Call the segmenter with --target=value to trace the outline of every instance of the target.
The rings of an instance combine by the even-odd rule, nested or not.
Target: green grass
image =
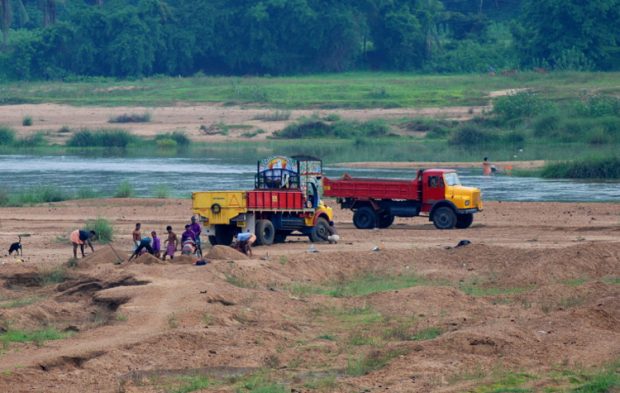
[[[237,287],[242,288],[256,288],[257,284],[253,282],[249,281],[246,280],[240,277],[233,275],[226,275],[226,281],[230,284]]]
[[[179,377],[180,383],[182,385],[169,391],[171,393],[189,393],[208,388],[213,385],[212,381],[206,376],[197,375],[195,376],[187,376]]]
[[[289,286],[288,289],[293,295],[300,297],[305,297],[315,294],[320,294],[339,298],[344,297],[357,297],[364,296],[375,293],[397,290],[422,285],[434,285],[435,283],[420,277],[413,275],[382,275],[369,274],[349,280],[341,282],[327,283],[321,286],[310,286],[303,284],[295,283]]]
[[[64,266],[55,266],[57,267],[50,268],[43,270],[39,271],[39,282],[43,285],[49,285],[58,284],[66,281],[67,277],[67,272]]]
[[[118,129],[98,129],[94,130],[84,129],[74,133],[67,142],[67,146],[75,148],[87,148],[92,147],[125,149],[131,144],[138,142],[140,139],[126,130]]]
[[[417,332],[413,335],[412,339],[416,341],[420,341],[431,340],[436,338],[442,334],[442,330],[436,327],[431,327],[429,328],[423,329]]]
[[[522,293],[530,291],[533,287],[497,287],[491,286],[487,283],[476,280],[473,280],[459,283],[459,289],[467,295],[476,297],[495,296],[508,296]]]
[[[614,156],[611,157],[589,158],[573,161],[550,163],[545,166],[541,172],[541,176],[545,178],[562,178],[585,179],[620,179],[620,157]]]
[[[236,383],[237,386],[235,390],[236,393],[287,393],[291,391],[283,385],[272,381],[265,371],[259,371],[259,372],[244,377]]]
[[[115,198],[130,198],[134,196],[135,192],[135,190],[133,186],[129,181],[125,180],[120,183],[114,195]]]
[[[45,341],[60,340],[68,337],[69,333],[64,333],[59,331],[54,328],[45,328],[45,329],[30,331],[9,329],[5,332],[0,334],[0,340],[6,349],[10,343],[24,343],[33,342],[38,345],[42,345]]]
[[[0,302],[0,308],[4,309],[11,308],[19,308],[36,303],[42,299],[37,296],[31,296],[29,297],[19,298],[17,299],[7,300]]]
[[[360,138],[364,137],[369,138],[376,138],[388,136],[390,132],[390,128],[386,122],[382,120],[372,120],[364,122],[339,120],[331,123],[315,117],[303,118],[280,131],[275,131],[272,138],[287,139],[320,138],[338,138],[343,139]]]
[[[403,354],[405,352],[396,350],[386,351],[374,350],[369,353],[355,358],[349,358],[347,364],[346,373],[350,376],[361,376],[384,367],[394,358]]]
[[[582,91],[596,91],[607,94],[617,94],[620,90],[619,73],[562,72],[545,74],[523,72],[509,77],[491,77],[479,74],[457,75],[419,75],[407,73],[354,72],[356,73],[322,74],[293,77],[246,78],[232,77],[199,77],[187,78],[159,77],[122,81],[100,78],[78,82],[11,82],[0,85],[0,94],[6,101],[39,103],[46,102],[81,105],[128,106],[136,105],[159,106],[185,102],[191,103],[210,102],[233,104],[245,104],[252,103],[280,108],[393,107],[419,107],[442,106],[482,105],[487,103],[487,95],[494,90],[513,88],[529,88],[543,92],[544,96],[556,99],[578,96]],[[117,89],[130,86],[135,87],[131,89]]]
[[[620,285],[620,277],[607,277],[603,279],[604,282],[609,284],[616,285]]]
[[[109,220],[99,217],[95,219],[87,221],[84,229],[88,231],[95,231],[97,235],[97,241],[103,244],[109,243],[113,241],[114,233],[114,229],[112,225]]]
[[[27,115],[23,117],[22,122],[22,126],[28,127],[33,125],[33,120],[31,116]]]

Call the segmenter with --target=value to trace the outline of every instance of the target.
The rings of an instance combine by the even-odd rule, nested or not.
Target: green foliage
[[[114,196],[116,198],[128,198],[132,197],[135,193],[135,189],[134,188],[129,181],[125,180],[120,183],[118,187]]]
[[[549,178],[595,179],[620,179],[620,157],[610,157],[592,158],[568,162],[549,163],[543,169],[541,173],[542,177]]]
[[[47,142],[43,133],[44,132],[37,132],[33,134],[15,141],[13,144],[14,147],[28,148],[43,146],[47,144]]]
[[[379,120],[375,120],[364,122],[349,121],[339,120],[335,122],[326,122],[317,118],[305,118],[288,126],[284,129],[274,133],[274,138],[291,139],[316,138],[334,137],[332,138],[345,138],[366,137],[375,138],[389,135],[390,127],[383,121]]]
[[[159,184],[155,189],[153,194],[155,198],[164,199],[169,198],[170,196],[170,189],[167,185],[163,184]]]
[[[32,297],[27,297],[15,299],[4,301],[0,303],[0,308],[18,308],[33,304],[41,300],[41,298],[37,296],[30,296]]]
[[[0,125],[0,146],[9,146],[13,144],[15,140],[15,131],[7,127],[3,126]]]
[[[139,139],[125,130],[120,130],[100,129],[98,130],[81,130],[74,134],[67,142],[67,146],[79,148],[97,147],[108,148],[125,148],[130,144],[135,142]]]
[[[471,125],[464,125],[454,132],[450,137],[448,142],[452,145],[461,146],[479,146],[496,142],[499,140],[497,135],[478,128],[478,127]]]
[[[346,373],[351,376],[361,376],[384,367],[394,358],[402,354],[402,351],[386,351],[373,350],[369,354],[356,358],[352,358],[348,359]]]
[[[58,284],[64,282],[67,278],[67,274],[66,270],[64,266],[56,266],[56,267],[43,270],[39,271],[39,275],[38,280],[41,285],[49,285]]]
[[[160,145],[170,145],[176,147],[182,147],[184,148],[190,145],[191,141],[184,132],[175,131],[171,133],[159,134],[155,137],[156,144],[157,142],[158,147],[163,147]]]
[[[5,348],[8,347],[9,343],[14,342],[20,343],[33,342],[40,346],[46,341],[64,339],[70,335],[66,333],[60,332],[54,328],[49,327],[44,329],[31,331],[10,329],[5,332],[0,334],[0,338]]]
[[[127,114],[127,113],[112,117],[107,121],[110,123],[145,123],[151,121],[151,114],[147,112],[141,114],[135,113]]]
[[[27,115],[23,117],[22,122],[22,126],[28,127],[26,126],[32,126],[33,122],[33,120],[31,116]]]
[[[548,104],[535,94],[528,92],[520,92],[518,93],[497,98],[494,102],[493,107],[493,113],[504,121],[507,121],[517,119],[530,118],[549,109],[548,108]]]
[[[440,329],[435,327],[430,327],[432,328],[427,328],[419,331],[414,334],[412,338],[414,339],[412,340],[418,341],[431,340],[437,337],[442,333]]]
[[[198,375],[194,376],[188,376],[180,377],[181,385],[170,392],[174,393],[188,393],[205,389],[211,386],[212,384],[209,378],[205,376]]]
[[[60,202],[69,199],[70,197],[65,191],[54,186],[41,186],[28,190],[26,190],[12,196],[10,203],[17,206],[26,205],[30,205],[42,203],[47,203]]]
[[[97,235],[97,239],[100,243],[105,244],[109,243],[113,241],[114,229],[112,225],[109,220],[99,217],[93,220],[88,220],[85,225],[84,229],[88,231],[95,231]]]

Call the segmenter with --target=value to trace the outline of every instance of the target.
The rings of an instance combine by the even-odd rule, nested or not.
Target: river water
[[[17,192],[45,185],[57,187],[71,193],[81,189],[87,189],[106,196],[113,195],[121,182],[127,181],[134,187],[137,196],[153,196],[158,189],[164,189],[173,197],[189,197],[192,191],[227,189],[248,189],[253,187],[256,165],[238,163],[240,159],[188,158],[139,158],[117,157],[52,156],[0,155],[0,188],[7,192]],[[458,170],[463,185],[479,187],[485,200],[515,201],[611,201],[620,202],[620,182],[601,182],[566,180],[552,180],[530,177],[502,176],[482,177],[479,170]],[[400,170],[335,168],[327,165],[325,169],[326,176],[337,177],[345,173],[361,177],[412,178],[416,175],[410,170]]]

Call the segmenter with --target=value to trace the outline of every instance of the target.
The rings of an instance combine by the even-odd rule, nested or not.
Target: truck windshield
[[[458,177],[457,173],[451,172],[453,173],[445,173],[444,176],[444,180],[446,185],[450,186],[454,186],[461,185],[460,181]]]

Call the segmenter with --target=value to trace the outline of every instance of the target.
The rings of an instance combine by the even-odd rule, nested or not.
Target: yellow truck
[[[196,192],[192,194],[193,212],[201,217],[205,233],[212,245],[230,245],[235,235],[241,232],[250,232],[257,236],[256,245],[268,245],[285,241],[288,236],[293,234],[307,236],[314,242],[327,241],[333,221],[333,213],[331,208],[325,205],[321,199],[322,161],[316,158],[305,156],[290,157],[276,156],[258,162],[254,190],[210,191]]]

